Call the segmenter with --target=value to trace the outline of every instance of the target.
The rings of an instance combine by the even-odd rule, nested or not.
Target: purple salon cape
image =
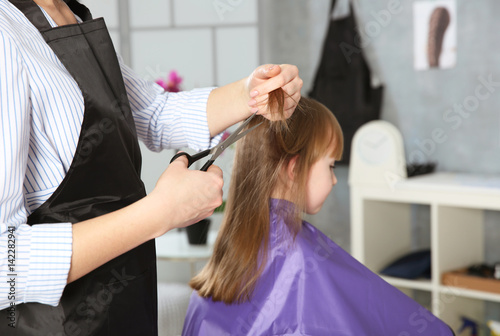
[[[304,221],[302,228],[294,240],[280,213],[285,208],[294,205],[285,201],[273,199],[270,202],[270,235],[268,259],[264,270],[250,301],[240,304],[229,305],[200,297],[196,291],[192,294],[184,326],[183,335],[187,336],[260,335],[357,336],[408,336],[412,335],[449,336],[454,334],[447,325],[413,300],[369,270],[312,225]]]

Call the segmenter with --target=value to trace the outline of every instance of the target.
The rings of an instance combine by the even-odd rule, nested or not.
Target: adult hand
[[[250,98],[248,104],[251,108],[252,113],[257,112],[272,121],[274,118],[267,105],[269,93],[275,89],[282,88],[285,93],[284,111],[287,118],[292,114],[300,99],[303,82],[299,75],[298,68],[293,65],[286,64],[278,65],[269,64],[260,66],[254,70],[247,80],[247,87]]]
[[[163,172],[154,189],[149,195],[134,203],[119,210],[72,225],[73,239],[71,266],[68,276],[68,283],[77,279],[105,263],[137,246],[162,235],[173,228],[187,226],[211,215],[216,207],[222,204],[222,188],[223,184],[222,171],[216,166],[212,165],[207,172],[188,170],[186,157],[180,156]],[[96,250],[95,246],[103,247]]]
[[[159,215],[164,217],[164,223],[170,223],[163,229],[166,231],[173,228],[184,227],[197,222],[213,214],[213,210],[222,204],[223,173],[221,169],[213,164],[206,172],[195,170],[188,170],[187,166],[188,162],[186,156],[181,156],[173,161],[160,177],[154,189],[149,196],[156,200],[158,208]]]

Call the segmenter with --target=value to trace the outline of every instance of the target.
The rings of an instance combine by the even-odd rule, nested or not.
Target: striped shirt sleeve
[[[144,80],[120,60],[122,71],[127,92],[135,122],[138,136],[150,150],[158,152],[163,149],[189,147],[195,150],[203,150],[216,144],[220,141],[221,135],[211,138],[208,127],[206,109],[208,97],[213,88],[205,88],[179,92],[178,93],[164,92],[160,86],[153,82]]]
[[[29,94],[29,79],[23,65],[22,56],[9,36],[0,31],[0,97],[0,179],[0,258],[0,309],[24,302],[39,302],[51,305],[57,305],[67,280],[72,252],[72,229],[69,223],[31,226],[27,225],[27,213],[23,191],[23,185],[27,163],[30,132],[31,105]]]

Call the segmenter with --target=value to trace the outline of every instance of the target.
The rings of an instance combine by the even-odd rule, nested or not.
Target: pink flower
[[[226,140],[231,134],[229,131],[224,131],[224,133],[222,135],[221,142]]]
[[[167,83],[162,79],[158,79],[154,82],[157,83],[159,85],[165,90],[167,89]]]
[[[175,70],[172,70],[169,74],[166,82],[165,80],[161,79],[156,80],[156,83],[160,85],[165,91],[172,92],[177,92],[181,91],[180,83],[181,84],[183,79],[178,74]]]

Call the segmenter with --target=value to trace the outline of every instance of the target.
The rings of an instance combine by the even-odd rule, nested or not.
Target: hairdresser
[[[257,111],[271,118],[266,105],[268,92],[281,87],[287,94],[285,109],[290,116],[299,100],[302,82],[294,65],[266,65],[258,68],[247,78],[220,88],[195,90],[176,94],[163,92],[156,84],[144,81],[118,59],[103,20],[93,20],[87,8],[75,0],[0,0],[0,310],[0,335],[157,335],[157,323],[155,238],[172,229],[189,225],[209,216],[222,200],[222,171],[214,165],[206,172],[187,170],[187,160],[181,157],[170,165],[159,179],[153,191],[147,197],[140,176],[141,158],[137,138],[156,151],[173,146],[188,145],[195,149],[203,149],[216,144],[220,132]]]

